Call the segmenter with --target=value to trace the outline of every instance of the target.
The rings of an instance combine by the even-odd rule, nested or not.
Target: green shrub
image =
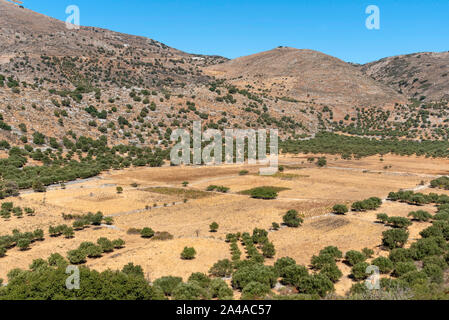
[[[446,270],[448,267],[447,261],[442,257],[438,256],[427,256],[422,260],[423,264],[423,268],[424,267],[428,265],[436,265],[442,269],[442,270]]]
[[[318,167],[323,167],[327,165],[327,159],[324,157],[320,157],[317,161],[317,163],[316,163]]]
[[[223,280],[219,279],[213,279],[210,284],[209,288],[212,298],[216,298],[220,300],[232,300],[233,298],[233,291]]]
[[[90,246],[90,247],[86,249],[85,253],[87,254],[87,257],[92,258],[98,258],[102,256],[103,252],[103,250],[101,246],[99,246],[93,245],[95,246]]]
[[[285,273],[285,268],[289,266],[296,265],[296,261],[293,259],[289,257],[283,257],[278,259],[277,259],[275,263],[274,264],[274,268],[278,275],[282,277],[284,277]]]
[[[411,256],[416,260],[421,260],[426,257],[429,256],[439,255],[443,254],[446,249],[447,249],[447,245],[446,240],[442,237],[430,237],[428,238],[423,238],[418,240],[412,244],[410,248]]]
[[[428,279],[427,275],[422,271],[413,270],[402,275],[399,279],[401,281],[404,283],[408,284],[410,286],[414,286],[418,284],[427,283]]]
[[[362,296],[363,296],[368,293],[369,289],[368,288],[364,282],[357,282],[359,283],[354,283],[351,287],[349,291],[349,295],[353,298],[361,295]]]
[[[367,258],[364,254],[358,251],[354,250],[351,250],[347,252],[345,256],[345,261],[351,266],[353,266],[359,263],[360,263],[364,262]]]
[[[190,283],[189,282],[187,283],[182,283],[178,284],[176,288],[174,290],[172,295],[175,300],[195,300],[206,299],[208,298],[207,291],[198,284],[199,283],[194,282]]]
[[[182,277],[165,276],[155,280],[153,283],[154,286],[157,286],[161,288],[165,295],[170,296],[172,295],[177,286],[181,283],[182,283]]]
[[[336,264],[328,264],[324,265],[319,274],[326,276],[326,277],[334,283],[338,282],[343,275],[342,273]]]
[[[311,275],[299,278],[299,279],[296,285],[297,289],[300,293],[309,294],[314,295],[312,294],[316,294],[323,297],[335,290],[332,282],[327,277],[323,275],[318,274],[316,275]]]
[[[400,277],[405,274],[412,271],[416,271],[417,270],[416,265],[412,262],[399,262],[395,264],[395,268],[393,274],[396,277]]]
[[[408,215],[408,216],[413,218],[413,220],[422,222],[426,222],[433,218],[433,217],[431,214],[426,211],[422,210],[417,210],[419,211],[410,212]]]
[[[41,258],[33,260],[29,267],[30,270],[35,271],[41,268],[49,267],[48,266],[48,262],[45,260]]]
[[[423,273],[427,275],[427,276],[432,282],[437,283],[439,284],[443,282],[443,278],[444,274],[443,271],[438,265],[434,264],[426,264],[422,270]]]
[[[407,242],[409,235],[409,233],[403,229],[390,229],[392,230],[387,230],[382,233],[383,237],[382,240],[382,244],[386,247],[390,249],[393,249],[403,247],[406,242]]]
[[[7,249],[2,246],[0,246],[0,257],[4,257],[6,255]]]
[[[102,237],[97,240],[97,244],[102,248],[103,252],[112,252],[114,249],[113,242],[108,239],[104,237]]]
[[[17,241],[17,245],[19,248],[19,249],[23,251],[29,249],[31,241],[29,239],[25,238],[22,238]]]
[[[242,293],[242,300],[257,300],[262,299],[271,291],[269,286],[268,285],[253,281],[249,283],[243,288]]]
[[[293,264],[295,265],[291,265],[285,266],[283,270],[281,275],[282,279],[281,278],[281,283],[285,285],[295,285],[299,280],[299,278],[304,277],[309,275],[309,273],[306,267],[299,265]]]
[[[19,218],[21,218],[23,215],[23,210],[19,207],[14,207],[12,211],[14,216],[15,216]]]
[[[52,253],[47,260],[49,265],[52,266],[63,266],[67,264],[67,261],[65,260],[63,256],[58,253]]]
[[[105,224],[108,225],[113,225],[114,221],[115,220],[111,217],[105,217],[104,220]]]
[[[259,199],[267,200],[276,199],[278,195],[278,192],[272,188],[268,187],[259,187],[251,190],[250,195],[252,198]]]
[[[262,253],[264,257],[269,258],[270,258],[274,257],[275,253],[276,253],[274,245],[272,242],[268,242],[267,240],[262,246]]]
[[[75,230],[80,230],[84,229],[85,225],[84,221],[80,220],[75,220],[77,221],[74,221],[72,225]]]
[[[31,270],[16,270],[8,274],[8,287],[1,288],[3,300],[91,300],[94,298],[98,300],[106,300],[110,299],[123,300],[142,300],[165,299],[163,293],[157,287],[153,287],[142,277],[129,276],[123,272],[107,270],[103,272],[95,271],[83,266],[79,268],[81,280],[81,285],[79,290],[69,290],[65,289],[65,283],[68,276],[65,272],[66,268],[61,266],[57,268],[41,268],[38,273]]]
[[[134,265],[133,263],[129,263],[123,267],[122,272],[127,275],[130,276],[135,276],[143,279],[144,277],[144,273],[142,267],[139,265]]]
[[[363,247],[362,252],[366,257],[367,258],[371,258],[374,254],[374,250],[368,248],[364,248]]]
[[[233,271],[233,263],[228,259],[222,259],[224,260],[220,260],[213,265],[210,269],[209,272],[212,276],[219,277],[230,277]]]
[[[250,240],[255,244],[262,244],[268,241],[268,233],[267,231],[263,229],[256,228],[253,230],[253,234]]]
[[[347,206],[342,204],[337,204],[333,206],[333,213],[338,214],[346,214],[349,210]]]
[[[341,259],[343,256],[342,252],[336,247],[334,246],[329,246],[327,247],[326,247],[319,252],[319,255],[325,254],[329,254],[330,255],[336,260]]]
[[[271,231],[272,230],[276,231],[280,229],[280,225],[276,222],[273,222],[271,227]]]
[[[365,279],[370,275],[366,272],[369,265],[369,264],[365,262],[360,262],[356,264],[355,264],[352,269],[351,272],[351,276],[357,281],[363,280]]]
[[[64,229],[62,233],[66,239],[69,239],[74,237],[74,232],[73,228],[69,227],[68,227]]]
[[[438,188],[448,190],[449,188],[449,177],[445,176],[441,177],[440,177],[431,181],[430,184],[432,188]]]
[[[153,237],[155,233],[154,232],[151,228],[146,227],[144,228],[140,231],[140,233],[142,238],[151,238]]]
[[[206,188],[206,191],[214,191],[218,192],[225,193],[229,192],[230,188],[229,187],[213,185],[211,185]]]
[[[114,249],[120,249],[124,247],[125,243],[125,241],[119,238],[120,239],[113,240],[112,242]]]
[[[92,242],[85,241],[83,242],[79,245],[78,249],[84,251],[86,251],[91,247],[96,245]]]
[[[289,210],[283,217],[283,223],[289,227],[298,227],[303,223],[303,219],[300,217],[299,216],[297,211],[295,210]]]
[[[196,250],[192,247],[185,247],[182,252],[181,255],[181,259],[186,260],[190,260],[194,259],[196,254]]]
[[[86,262],[87,253],[83,250],[78,249],[76,250],[72,250],[67,253],[67,258],[71,264],[80,264]]]
[[[211,282],[211,280],[206,274],[199,272],[195,272],[197,273],[192,273],[188,279],[188,282],[196,282],[203,288],[208,288]]]
[[[438,226],[434,223],[433,225],[427,228],[422,230],[419,234],[420,234],[422,238],[439,237],[443,237],[444,235],[443,231],[444,229]],[[449,228],[449,225],[448,226]]]
[[[449,212],[447,211],[443,211],[436,213],[433,217],[434,220],[443,221],[449,221]]]
[[[379,220],[379,222],[383,223],[387,223],[388,219],[389,218],[387,214],[383,213],[379,213],[381,214],[377,214],[377,220]]]
[[[212,232],[217,232],[217,231],[219,227],[218,223],[214,222],[212,223],[211,223],[209,227],[211,233]]]
[[[320,270],[326,265],[330,265],[335,264],[335,259],[333,255],[329,253],[320,253],[318,256],[314,255],[311,259],[311,265],[312,269],[319,270]]]
[[[45,240],[44,239],[44,231],[41,229],[37,229],[33,232],[34,238],[34,240],[39,241]]]
[[[46,188],[41,181],[37,180],[35,180],[32,184],[32,188],[34,192],[40,192],[38,193],[46,192]]]
[[[389,259],[385,257],[378,257],[372,261],[372,264],[378,267],[381,274],[388,274],[394,269],[394,265],[392,261]]]
[[[399,228],[406,228],[412,225],[412,223],[409,219],[402,217],[389,217],[387,221],[392,227]]]
[[[12,211],[14,205],[13,202],[5,202],[1,204],[1,209],[9,212]]]
[[[245,286],[251,282],[258,282],[266,285],[271,288],[275,285],[277,278],[276,272],[273,267],[266,266],[259,264],[252,264],[240,267],[233,273],[232,280],[232,285],[234,288],[242,290]]]
[[[379,198],[375,197],[371,197],[371,198],[360,201],[354,202],[351,207],[352,210],[358,212],[377,209],[381,206],[382,202],[383,201]]]
[[[411,252],[407,249],[401,248],[396,248],[392,250],[391,250],[389,255],[389,259],[394,263],[401,262],[405,262],[410,261],[412,260],[411,256]]]

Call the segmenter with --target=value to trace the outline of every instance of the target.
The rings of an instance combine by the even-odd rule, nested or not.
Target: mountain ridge
[[[130,35],[93,27],[82,27],[78,30],[68,30],[63,22],[0,0],[0,11],[4,13],[0,25],[0,114],[7,130],[0,130],[1,137],[16,145],[31,143],[35,134],[45,134],[45,146],[49,145],[50,137],[62,139],[68,135],[81,135],[93,138],[105,135],[111,144],[124,143],[168,147],[171,130],[181,127],[190,128],[192,121],[202,120],[205,128],[223,129],[231,127],[238,128],[277,127],[283,138],[308,136],[322,130],[355,132],[386,128],[407,132],[414,120],[409,120],[416,115],[402,112],[409,102],[405,92],[401,94],[371,74],[366,66],[357,66],[314,50],[282,47],[231,60],[223,57],[186,53],[149,38]]]
[[[449,51],[441,52],[422,52],[386,57],[382,59],[359,66],[362,72],[368,76],[393,88],[398,92],[406,94],[410,98],[428,101],[442,100],[449,100]]]
[[[380,104],[381,107],[406,102],[406,99],[389,88],[367,78],[356,68],[340,59],[330,56],[318,51],[307,49],[297,49],[289,47],[279,47],[272,50],[234,59],[218,65],[213,65],[208,67],[209,74],[236,82],[247,82],[254,86],[256,82],[265,82],[260,85],[266,89],[270,86],[277,87],[272,83],[281,78],[289,78],[283,94],[290,97],[304,100],[311,96],[320,103],[342,107],[343,105],[350,106],[356,105],[373,106]]]

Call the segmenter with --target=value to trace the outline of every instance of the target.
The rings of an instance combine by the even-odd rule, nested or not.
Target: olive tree
[[[351,266],[353,266],[359,263],[360,263],[364,262],[367,258],[364,254],[358,251],[354,250],[351,250],[347,252],[345,256],[345,261]]]
[[[333,206],[333,213],[338,214],[346,214],[349,210],[347,206],[342,204],[337,204]]]
[[[392,230],[387,230],[382,233],[383,238],[382,239],[382,244],[386,247],[390,249],[393,249],[403,247],[407,241],[409,236],[409,234],[406,230],[402,229],[390,229]]]
[[[185,247],[182,252],[181,255],[181,259],[186,260],[191,260],[195,258],[196,254],[196,250],[192,247]]]
[[[211,223],[209,227],[211,233],[212,232],[217,232],[217,231],[219,227],[218,223],[216,222],[212,222],[214,223]]]
[[[363,280],[367,278],[370,275],[367,273],[367,269],[369,266],[369,264],[365,262],[360,262],[356,264],[355,264],[352,269],[351,272],[351,276],[357,281]]]
[[[140,233],[142,238],[149,238],[153,237],[155,233],[154,232],[151,228],[146,227],[142,229]]]
[[[295,210],[289,210],[283,217],[283,223],[289,227],[298,227],[303,223],[303,219],[300,217],[299,216],[297,211]]]
[[[378,257],[372,261],[372,264],[378,267],[381,274],[388,274],[393,270],[394,266],[393,262],[388,258],[384,257]]]
[[[222,278],[223,277],[228,277],[232,274],[233,270],[233,263],[228,259],[222,259],[224,260],[220,260],[213,265],[209,270],[209,274],[213,276]]]

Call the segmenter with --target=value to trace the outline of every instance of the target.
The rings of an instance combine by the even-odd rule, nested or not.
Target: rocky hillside
[[[97,138],[106,136],[110,145],[129,144],[168,147],[171,131],[180,127],[191,128],[193,120],[201,120],[204,128],[279,128],[282,137],[303,137],[322,130],[357,132],[384,130],[388,126],[407,133],[414,113],[404,113],[401,107],[407,103],[407,97],[363,74],[360,68],[316,51],[281,48],[230,61],[224,57],[189,54],[150,39],[92,27],[82,27],[78,30],[67,30],[65,23],[10,3],[4,0],[0,0],[0,140],[13,145],[29,144],[39,148],[56,147],[68,136]]]
[[[236,85],[254,87],[270,95],[285,99],[313,102],[331,107],[338,107],[337,111],[343,111],[348,112],[356,106],[375,106],[383,108],[391,107],[396,103],[406,103],[406,98],[384,85],[377,82],[367,77],[355,67],[343,61],[320,52],[309,50],[301,50],[285,47],[280,47],[273,50],[235,59],[222,64],[210,66],[206,69],[208,74],[228,80]]]
[[[280,110],[271,107],[272,103],[248,91],[229,94],[226,83],[216,83],[214,78],[204,74],[203,68],[209,65],[223,63],[227,58],[190,54],[174,49],[154,40],[90,27],[83,27],[79,30],[68,30],[64,23],[10,3],[0,0],[0,11],[2,15],[0,22],[0,106],[3,125],[2,136],[14,144],[32,141],[35,133],[41,133],[48,137],[62,138],[67,132],[94,137],[105,134],[112,143],[167,144],[167,137],[172,129],[180,126],[191,127],[192,120],[202,120],[206,127],[239,127],[258,126],[256,121],[263,112],[265,116],[259,122],[304,132],[300,118],[313,124],[313,116],[280,114]],[[262,103],[266,108],[262,112]],[[311,124],[310,130],[316,130]]]
[[[0,62],[3,68],[21,76],[21,80],[32,81],[37,77],[50,84],[55,82],[59,85],[69,86],[84,81],[90,81],[93,85],[106,86],[110,85],[121,86],[181,86],[188,82],[193,83],[209,81],[203,74],[200,67],[225,61],[225,58],[212,56],[191,55],[169,47],[151,39],[119,33],[97,28],[83,27],[79,30],[67,30],[65,23],[4,1],[0,0],[0,11],[2,15],[0,22]]]
[[[390,57],[360,66],[361,71],[368,76],[393,88],[398,92],[406,95],[410,98],[427,101],[432,101],[449,100],[449,51],[440,53],[428,52]]]

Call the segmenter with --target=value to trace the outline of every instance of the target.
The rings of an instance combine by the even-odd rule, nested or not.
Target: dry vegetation
[[[12,217],[0,225],[0,234],[7,234],[16,228],[26,232],[41,227],[45,232],[45,240],[32,245],[30,250],[11,249],[1,260],[0,278],[6,278],[7,271],[17,267],[25,268],[35,259],[48,256],[55,252],[65,255],[67,251],[74,249],[83,241],[94,241],[103,236],[111,239],[122,238],[126,243],[125,248],[97,259],[89,259],[87,265],[99,270],[118,269],[129,262],[142,266],[147,277],[154,279],[166,275],[181,276],[186,280],[192,272],[207,272],[216,261],[230,257],[229,246],[224,240],[227,233],[250,232],[255,228],[269,229],[273,222],[281,223],[286,210],[295,209],[306,219],[300,228],[282,228],[278,231],[270,231],[269,238],[276,247],[276,256],[266,262],[271,265],[277,258],[288,256],[293,258],[300,264],[308,265],[311,257],[327,246],[336,244],[343,253],[352,249],[373,248],[376,256],[386,254],[380,247],[382,232],[388,228],[376,222],[376,214],[382,212],[396,216],[405,216],[414,209],[404,203],[386,202],[376,211],[361,213],[351,212],[343,217],[329,214],[333,205],[340,203],[347,203],[373,196],[385,198],[390,191],[418,187],[423,180],[428,183],[433,176],[440,173],[447,160],[426,160],[423,166],[421,159],[385,156],[381,165],[377,156],[358,161],[329,160],[328,167],[319,169],[305,160],[307,156],[282,156],[281,162],[286,168],[283,174],[273,177],[256,176],[258,166],[248,168],[251,174],[244,176],[237,174],[243,167],[223,166],[216,168],[189,167],[138,168],[107,172],[98,179],[68,185],[65,190],[58,187],[52,188],[45,193],[25,192],[13,200],[15,205],[36,208],[36,216]],[[103,211],[104,215],[114,217],[114,226],[92,226],[82,231],[76,231],[74,239],[50,238],[47,232],[49,226],[66,223],[61,214],[82,214],[89,212]],[[288,189],[280,192],[277,199],[268,201],[252,199],[237,192],[264,185],[269,185]],[[127,232],[130,228],[140,229],[148,226],[159,232],[165,231],[173,235],[173,239],[164,241],[149,240]],[[348,277],[351,268],[339,263],[344,276],[336,285],[336,294],[344,294],[354,282]],[[181,260],[179,254],[185,246],[195,247],[198,257],[193,260]],[[211,183],[230,187],[229,193],[224,194],[204,191]],[[418,237],[418,232],[430,224],[420,223],[410,227],[410,241]],[[209,233],[209,225],[216,221],[220,226],[217,232]],[[115,186],[122,186],[124,190],[118,195]],[[434,213],[435,207],[425,206],[425,210]],[[295,179],[284,179],[282,175],[294,175]],[[386,163],[392,166],[387,170],[381,170]],[[180,184],[184,181],[190,182],[185,187]]]

